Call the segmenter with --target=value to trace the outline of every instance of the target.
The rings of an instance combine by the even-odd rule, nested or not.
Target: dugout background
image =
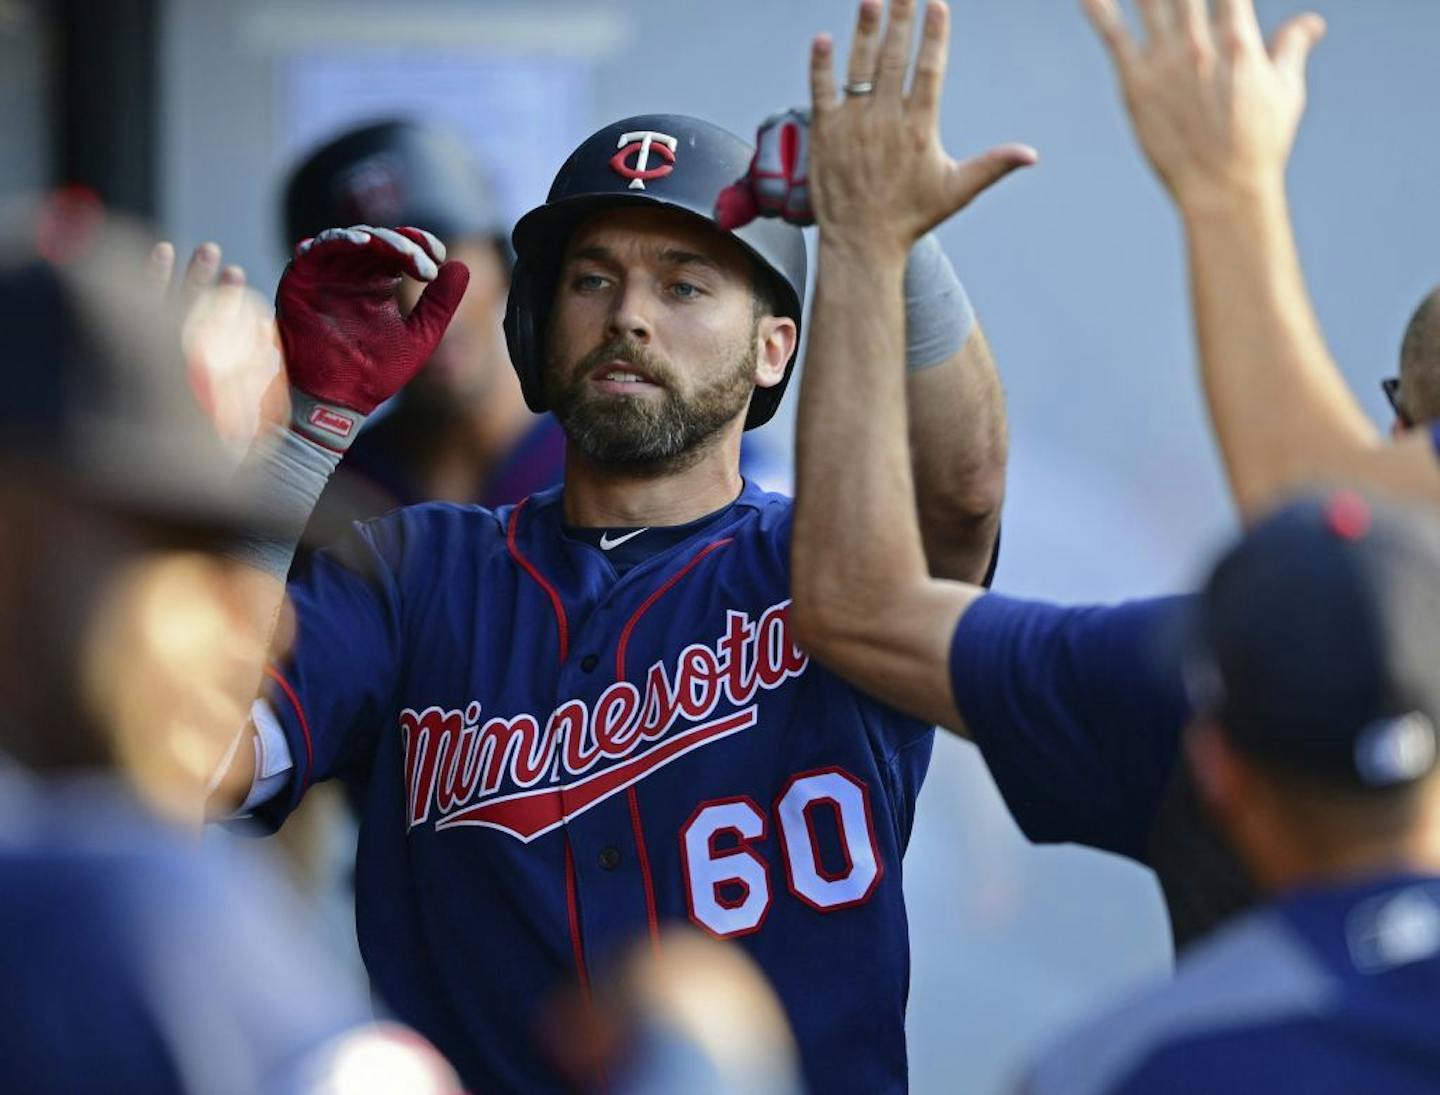
[[[232,0],[0,1],[0,196],[89,170],[138,208],[150,208],[183,250],[211,237],[262,286],[272,286],[283,261],[273,200],[284,163],[314,132],[320,112],[337,121],[356,109],[367,66],[374,75],[363,105],[430,103],[507,166],[501,183],[514,213],[536,202],[562,153],[598,124],[631,113],[664,109],[704,115],[743,133],[776,107],[804,100],[807,41],[821,28],[848,42],[850,0],[527,2]],[[1009,181],[941,231],[991,338],[1007,390],[1013,439],[1000,590],[1072,600],[1107,599],[1181,589],[1234,526],[1194,376],[1177,222],[1130,140],[1107,64],[1073,0],[952,0],[956,19],[943,126],[952,153],[1018,138],[1041,149],[1042,165]],[[1167,962],[1168,944],[1156,890],[1146,873],[1109,857],[1073,849],[1029,849],[1019,837],[968,745],[940,740],[907,865],[914,957],[910,1044],[915,1091],[998,1091],[1037,1040]],[[1433,108],[1440,99],[1440,7],[1431,0],[1315,0],[1332,29],[1311,63],[1311,109],[1293,162],[1291,195],[1308,275],[1335,356],[1382,423],[1378,378],[1394,372],[1403,323],[1424,292],[1440,278],[1440,238],[1435,215],[1440,159]],[[98,70],[66,73],[48,21],[56,18],[113,61],[111,103],[92,95],[79,119],[57,124]],[[114,155],[77,164],[75,135],[87,127]],[[763,438],[788,452],[793,396]],[[1260,0],[1267,28],[1296,5]],[[102,9],[121,27],[84,35]]]

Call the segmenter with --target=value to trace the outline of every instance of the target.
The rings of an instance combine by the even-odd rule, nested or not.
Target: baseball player
[[[1316,14],[1303,14],[1285,22],[1265,44],[1252,0],[1158,0],[1140,5],[1147,35],[1144,44],[1132,37],[1117,0],[1085,0],[1085,9],[1111,54],[1140,143],[1180,212],[1187,239],[1202,377],[1234,497],[1246,516],[1257,514],[1286,494],[1314,482],[1352,482],[1434,503],[1440,496],[1436,457],[1440,428],[1417,430],[1387,445],[1350,392],[1329,353],[1307,294],[1287,209],[1284,173],[1304,107],[1306,61],[1326,29]]]
[[[29,1095],[122,1092],[340,1093],[459,1090],[452,1070],[410,1030],[375,1022],[368,997],[314,945],[283,886],[254,857],[198,847],[194,807],[245,710],[256,655],[234,620],[246,594],[244,576],[218,553],[222,542],[264,519],[254,500],[233,489],[233,463],[183,377],[179,321],[144,285],[145,246],[90,202],[58,198],[21,217],[22,243],[6,232],[0,245],[0,318],[10,390],[0,413],[0,617],[0,893],[5,894],[0,936],[0,1087]]]
[[[745,947],[773,981],[794,1026],[807,1084],[816,1090],[895,1091],[905,1087],[904,1009],[908,975],[901,863],[934,732],[819,670],[794,643],[789,622],[789,502],[742,481],[736,466],[741,433],[773,415],[791,370],[801,321],[806,252],[799,228],[767,220],[727,233],[713,220],[718,194],[746,171],[753,149],[712,124],[675,114],[627,117],[585,139],[559,171],[546,203],[520,220],[505,332],[530,407],[554,410],[569,438],[564,487],[494,511],[438,504],[408,508],[358,528],[289,589],[299,623],[295,647],[255,710],[252,790],[242,809],[276,826],[315,781],[346,772],[365,784],[356,890],[359,942],[375,987],[393,1009],[438,1044],[473,1088],[544,1091],[558,1079],[532,1046],[534,1004],[567,978],[586,990],[592,966],[638,933],[658,942],[662,923],[678,918]],[[296,530],[364,417],[424,363],[464,289],[465,273],[425,231],[352,227],[303,242],[278,291],[278,315],[294,397],[295,419],[251,465]],[[915,319],[947,357],[916,382],[951,409],[916,434],[916,481],[929,518],[945,519],[937,570],[978,581],[991,563],[1004,453],[997,384],[978,328],[941,316],[917,293]],[[253,543],[247,559],[280,589],[290,547],[274,538]],[[407,318],[394,309],[389,289],[400,272],[431,283]]]
[[[1268,895],[1266,904],[1188,952],[1171,983],[1144,994],[1084,1026],[1039,1063],[1026,1090],[1067,1095],[1210,1092],[1417,1093],[1440,1089],[1440,860],[1433,837],[1440,820],[1440,685],[1433,658],[1440,631],[1440,523],[1428,512],[1407,512],[1344,491],[1292,504],[1259,524],[1219,562],[1195,608],[1188,661],[1202,701],[1185,750],[1201,796]]]

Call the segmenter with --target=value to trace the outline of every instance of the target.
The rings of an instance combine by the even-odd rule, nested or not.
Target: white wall
[[[942,232],[981,313],[1005,377],[1014,436],[1000,589],[1072,600],[1144,594],[1182,586],[1234,526],[1195,383],[1176,220],[1134,150],[1102,55],[1072,0],[952,0],[956,30],[943,125],[954,152],[1019,138],[1041,149],[1043,165],[1005,185]],[[400,6],[172,0],[166,52],[165,219],[183,244],[214,235],[263,282],[273,280],[280,260],[269,206],[278,172],[276,62],[290,33],[308,45],[374,39],[365,14],[378,12],[392,31],[401,11],[412,43],[429,49],[446,40],[468,49],[565,50],[570,34],[593,67],[591,123],[656,108],[702,114],[742,132],[775,107],[803,100],[808,38],[824,28],[846,39],[853,8],[848,2],[627,0],[586,6],[534,0],[523,6],[412,0]],[[1025,847],[967,745],[940,742],[907,869],[916,965],[910,1025],[916,1091],[996,1091],[1037,1038],[1167,960],[1166,933],[1152,883],[1143,871],[1086,851]],[[1411,308],[1440,273],[1434,203],[1440,156],[1431,107],[1440,100],[1440,6],[1425,0],[1316,0],[1332,31],[1314,59],[1310,111],[1291,172],[1294,209],[1318,307],[1336,354],[1378,418],[1377,378],[1393,370],[1401,330]],[[1262,14],[1270,25],[1291,5],[1263,1]],[[783,441],[788,419],[768,431]]]
[[[0,150],[0,200],[22,193],[32,192],[49,181],[50,152],[46,127],[49,110],[45,52],[41,32],[41,12],[34,0],[0,0]]]

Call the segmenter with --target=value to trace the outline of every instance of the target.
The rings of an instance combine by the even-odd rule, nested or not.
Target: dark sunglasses
[[[1413,423],[1403,407],[1400,394],[1400,379],[1396,377],[1390,377],[1381,380],[1381,388],[1390,406],[1401,426],[1408,429],[1412,427]]]

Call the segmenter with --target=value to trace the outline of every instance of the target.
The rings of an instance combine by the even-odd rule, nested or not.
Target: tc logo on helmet
[[[623,177],[631,179],[628,189],[645,189],[645,181],[663,177],[674,171],[675,154],[678,144],[677,137],[649,130],[623,133],[618,142],[619,149],[609,162],[612,169]],[[649,166],[652,150],[664,162],[654,167]],[[633,154],[634,158],[633,165],[629,162]]]

